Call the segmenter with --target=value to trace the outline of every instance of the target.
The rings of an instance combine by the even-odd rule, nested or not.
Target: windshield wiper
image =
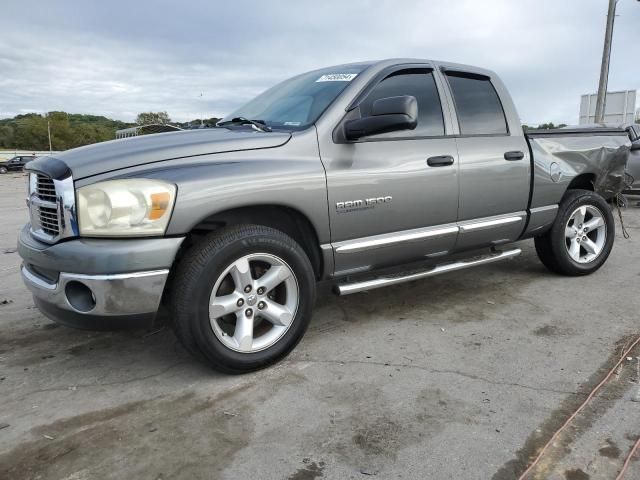
[[[244,117],[236,117],[230,120],[216,123],[216,126],[221,127],[228,125],[251,125],[263,132],[272,132],[271,128],[266,125],[264,121],[258,120],[251,120]]]

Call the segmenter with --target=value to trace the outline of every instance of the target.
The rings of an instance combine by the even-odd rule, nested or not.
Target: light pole
[[[49,145],[50,153],[52,152],[51,133],[50,126],[50,122],[48,118],[47,118],[47,122],[48,136]],[[48,117],[48,115],[46,116]]]
[[[601,68],[595,115],[595,123],[603,123],[604,119],[606,103],[606,94],[608,86],[608,79],[610,59],[612,39],[616,8],[618,0],[609,0],[606,29]]]
[[[615,13],[618,0],[609,0],[606,29],[601,68],[595,115],[595,123],[603,123],[606,103],[606,95],[608,84],[608,78],[610,59],[611,48],[613,29],[615,17]]]

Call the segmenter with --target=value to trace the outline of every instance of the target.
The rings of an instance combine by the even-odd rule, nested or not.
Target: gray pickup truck
[[[533,237],[540,259],[551,271],[572,276],[592,273],[606,261],[614,241],[614,220],[607,199],[618,193],[631,143],[624,129],[565,130],[525,135],[508,91],[495,73],[477,67],[414,59],[399,59],[336,66],[299,75],[269,89],[210,129],[129,138],[79,148],[29,163],[28,203],[31,217],[18,238],[23,278],[39,310],[59,323],[95,329],[134,325],[153,320],[160,309],[168,311],[176,335],[192,354],[225,373],[251,371],[279,360],[296,346],[310,322],[318,281],[332,282],[338,295],[351,294],[509,258],[521,253],[511,242]]]

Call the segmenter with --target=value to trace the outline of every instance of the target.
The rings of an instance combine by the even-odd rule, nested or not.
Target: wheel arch
[[[275,204],[257,204],[233,208],[213,213],[207,216],[194,225],[188,235],[188,241],[183,244],[183,248],[187,248],[205,234],[228,225],[249,224],[261,225],[279,230],[293,238],[303,249],[307,255],[313,267],[316,278],[320,279],[324,276],[326,268],[320,246],[318,233],[312,223],[306,215],[297,209],[287,206]]]
[[[593,173],[581,173],[572,179],[567,187],[567,191],[571,190],[580,189],[594,191],[594,186],[596,179],[596,175]]]

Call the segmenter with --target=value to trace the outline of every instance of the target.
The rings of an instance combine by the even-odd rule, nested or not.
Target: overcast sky
[[[56,110],[103,115],[131,122],[138,112],[166,110],[173,120],[184,121],[196,118],[225,115],[274,83],[300,72],[334,64],[392,57],[418,57],[472,64],[496,70],[510,89],[524,123],[558,122],[578,123],[579,95],[597,90],[608,0],[424,0],[420,1],[308,0],[263,2],[198,0],[180,1],[57,1],[2,0],[0,22],[0,119],[22,113]],[[608,90],[640,89],[640,1],[619,0]]]

